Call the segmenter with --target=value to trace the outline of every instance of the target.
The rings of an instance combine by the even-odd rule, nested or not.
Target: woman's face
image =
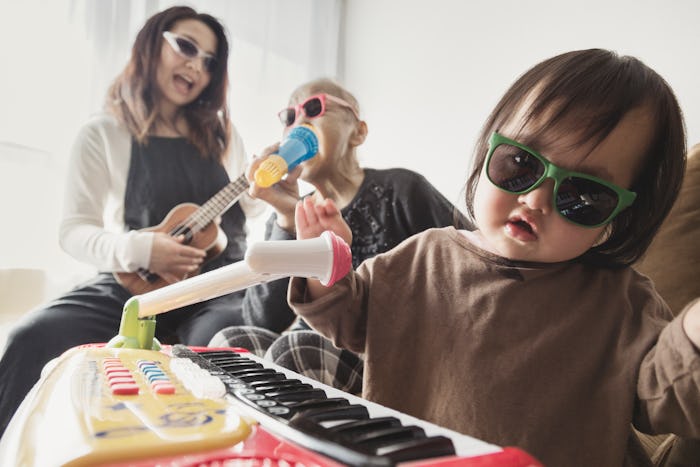
[[[203,63],[203,57],[188,57],[177,51],[168,41],[163,38],[159,64],[157,68],[156,77],[157,84],[161,94],[160,110],[167,114],[194,101],[210,83],[211,75]],[[217,48],[217,38],[213,31],[203,22],[193,19],[184,19],[177,22],[170,28],[170,32],[192,42],[202,52],[215,56]]]
[[[605,227],[589,228],[573,224],[562,217],[554,207],[553,196],[554,180],[548,179],[535,189],[527,193],[518,195],[505,192],[489,181],[484,167],[477,186],[474,199],[475,218],[484,248],[500,256],[515,260],[542,262],[557,262],[570,260],[579,256],[603,239]],[[571,136],[563,135],[551,138],[540,147],[533,148],[559,167],[596,176],[629,190],[635,174],[639,173],[652,131],[652,119],[647,110],[631,110],[601,143],[594,147],[571,147]],[[517,141],[518,134],[526,136],[528,127],[521,134],[517,128],[521,126],[510,123],[503,126],[498,132]]]

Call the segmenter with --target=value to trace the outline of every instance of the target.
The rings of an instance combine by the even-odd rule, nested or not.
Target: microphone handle
[[[243,260],[131,298],[131,302],[137,302],[139,318],[151,316],[214,298],[272,280],[290,276],[314,278],[329,286],[346,274],[351,269],[351,251],[342,239],[330,231],[326,231],[319,237],[303,240],[275,241],[256,242],[249,247]]]

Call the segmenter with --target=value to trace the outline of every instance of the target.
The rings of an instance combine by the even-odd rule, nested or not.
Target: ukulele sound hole
[[[138,269],[137,273],[141,279],[149,283],[153,283],[156,282],[159,278],[158,274],[153,273],[146,269],[142,268]]]
[[[184,226],[178,226],[172,233],[173,236],[178,236],[183,235],[184,239],[183,244],[190,244],[194,237],[194,233],[190,227]]]

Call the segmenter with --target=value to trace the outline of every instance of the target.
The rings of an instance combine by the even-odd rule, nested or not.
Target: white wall
[[[700,30],[697,21],[700,16],[700,2],[693,0],[593,0],[572,2],[563,0],[507,0],[485,1],[441,0],[348,0],[346,6],[345,41],[341,50],[344,82],[359,99],[371,132],[360,154],[364,165],[378,167],[404,166],[422,173],[451,200],[463,207],[461,191],[465,181],[474,142],[483,122],[505,90],[521,73],[542,59],[570,50],[599,47],[638,57],[661,74],[673,87],[685,113],[690,145],[700,142]]]
[[[405,166],[424,174],[450,199],[463,208],[460,192],[466,177],[474,140],[485,117],[511,82],[521,73],[541,59],[566,50],[599,46],[638,56],[660,72],[674,87],[686,114],[690,144],[700,142],[700,29],[696,23],[700,13],[698,0],[592,0],[588,1],[508,0],[345,0],[345,18],[339,62],[343,79],[359,99],[370,128],[369,138],[359,153],[365,165],[375,167]],[[95,6],[90,0],[35,0],[16,2],[2,1],[15,27],[0,29],[0,38],[19,47],[0,49],[0,56],[12,69],[0,78],[0,196],[6,227],[1,234],[0,267],[44,267],[62,276],[85,273],[84,267],[58,249],[56,234],[65,172],[64,150],[76,133],[71,123],[87,111],[87,87],[80,83],[93,81],[94,64],[90,61],[85,28],[65,20],[70,6]],[[268,53],[253,66],[234,69],[233,94],[234,118],[250,152],[256,152],[280,136],[274,113],[285,104],[288,92],[307,78],[300,73],[266,73],[263,65],[280,59]],[[247,30],[263,31],[254,15],[266,17],[289,0],[235,2],[208,0],[196,2],[202,10],[222,14],[233,7],[255,6],[240,22],[229,20],[226,25],[245,36]],[[242,39],[235,45],[232,57],[250,55],[250,44]],[[299,3],[318,15],[319,7],[303,1]],[[7,111],[13,102],[19,102],[21,113]],[[19,32],[35,31],[18,43]],[[309,28],[288,18],[287,23],[302,29]],[[297,34],[294,47],[303,50]],[[265,80],[255,80],[256,73],[264,73]],[[282,26],[270,26],[274,31],[283,32]],[[75,87],[86,90],[85,94],[73,92]],[[313,35],[317,42],[325,42],[319,34]],[[33,12],[38,8],[45,13],[37,17]],[[46,53],[57,48],[67,53]],[[73,91],[65,83],[75,81]]]

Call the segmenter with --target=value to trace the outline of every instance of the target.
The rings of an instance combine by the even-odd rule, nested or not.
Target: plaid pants
[[[276,364],[341,390],[357,395],[361,395],[362,387],[363,361],[359,355],[336,347],[329,341],[314,331],[308,330],[296,330],[279,334],[263,328],[252,326],[236,326],[223,329],[216,334],[209,343],[209,347],[238,347],[245,348],[260,357],[268,359]]]

